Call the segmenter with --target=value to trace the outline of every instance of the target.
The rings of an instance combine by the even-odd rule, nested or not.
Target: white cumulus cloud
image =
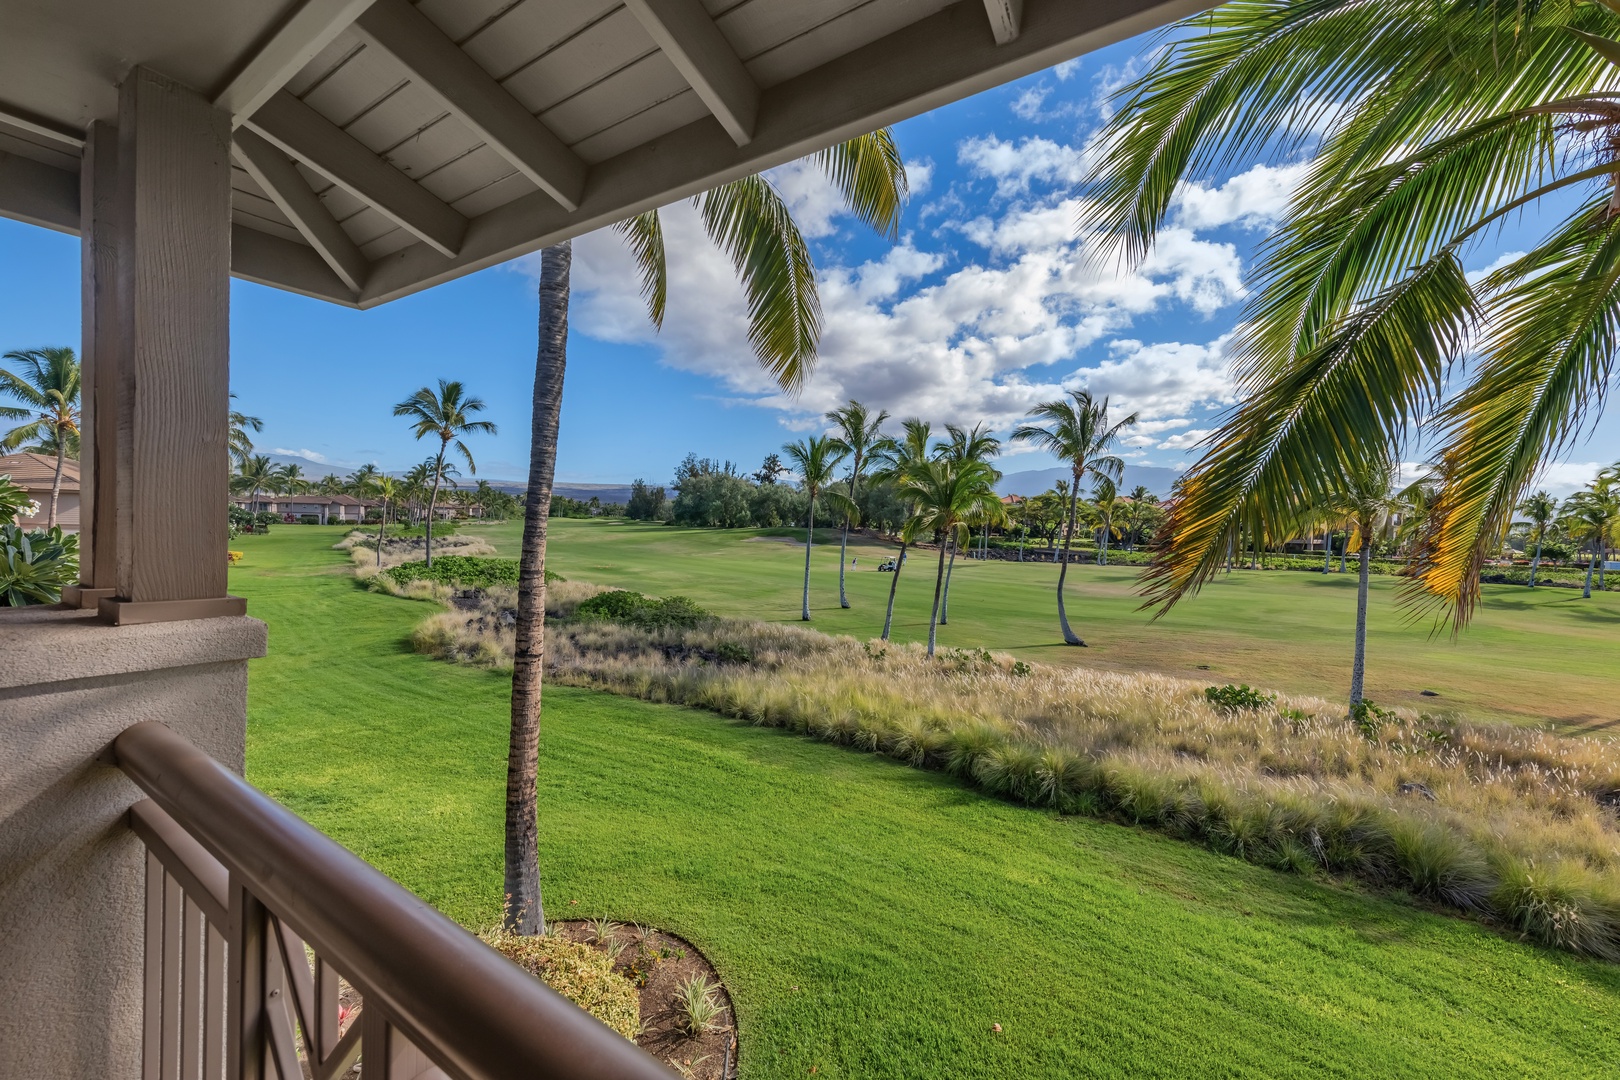
[[[1249,229],[1265,229],[1273,226],[1287,210],[1293,192],[1308,170],[1308,162],[1278,166],[1258,164],[1218,185],[1187,183],[1179,185],[1172,199],[1172,214],[1179,225],[1195,231],[1233,225]]]

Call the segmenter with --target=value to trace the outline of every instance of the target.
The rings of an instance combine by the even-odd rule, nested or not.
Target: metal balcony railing
[[[545,1078],[671,1080],[668,1069],[161,724],[146,721],[127,729],[113,742],[118,764],[150,797],[130,810],[130,823],[147,847],[144,1080],[336,1080],[360,1063],[366,1080]],[[340,1023],[340,976],[359,994],[358,1017]]]

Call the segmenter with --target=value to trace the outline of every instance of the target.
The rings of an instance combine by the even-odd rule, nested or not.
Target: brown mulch
[[[609,940],[623,946],[613,967],[639,986],[642,1031],[636,1041],[640,1047],[694,1080],[732,1080],[737,1072],[734,1005],[714,966],[691,943],[675,935],[654,928],[625,924],[612,933]],[[707,976],[723,1009],[716,1018],[714,1030],[695,1037],[687,1033],[682,1012],[675,998],[678,985],[697,975]],[[608,951],[607,943],[595,943],[593,925],[585,920],[554,920],[551,925],[560,936]]]

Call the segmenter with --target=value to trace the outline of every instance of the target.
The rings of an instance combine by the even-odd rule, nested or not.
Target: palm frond
[[[709,236],[731,259],[744,287],[748,306],[749,340],[759,361],[786,392],[797,393],[812,369],[820,329],[821,311],[810,254],[786,204],[770,184],[758,175],[732,181],[695,199]]]
[[[1602,407],[1620,337],[1620,220],[1609,216],[1607,193],[1591,199],[1542,245],[1496,274],[1494,283],[1505,288],[1475,381],[1444,409],[1435,425],[1443,439],[1438,468],[1444,481],[1414,558],[1414,580],[1404,597],[1418,608],[1439,601],[1442,618],[1465,623],[1478,599],[1478,571],[1499,546],[1519,502],[1544,463],[1579,437]]]
[[[1181,479],[1164,531],[1165,539],[1143,579],[1144,606],[1164,612],[1223,567],[1227,550],[1244,521],[1288,522],[1325,501],[1339,479],[1367,460],[1383,457],[1400,442],[1411,422],[1434,402],[1442,390],[1447,359],[1459,348],[1475,315],[1474,300],[1459,262],[1444,254],[1360,308],[1280,376],[1256,390],[1208,440],[1210,451]]]
[[[655,327],[661,329],[666,311],[668,279],[664,240],[659,212],[651,210],[616,223],[613,228],[625,238],[636,264],[641,281],[640,288],[641,296],[647,305],[649,318]]]
[[[893,239],[898,237],[901,213],[910,192],[904,163],[890,128],[884,128],[869,134],[857,137],[818,152],[813,158],[842,193],[846,207],[859,219],[881,235]]]

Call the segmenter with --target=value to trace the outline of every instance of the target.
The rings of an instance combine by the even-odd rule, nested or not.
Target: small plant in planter
[[[682,982],[676,991],[675,1000],[682,1014],[683,1027],[688,1034],[694,1037],[719,1029],[718,1019],[724,1008],[717,995],[717,988],[711,983],[706,975],[698,974]]]

